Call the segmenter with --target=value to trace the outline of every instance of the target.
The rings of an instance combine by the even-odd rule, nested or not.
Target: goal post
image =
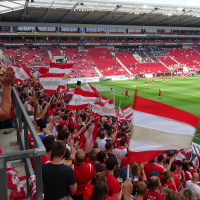
[[[99,93],[99,97],[100,95],[99,102],[101,99],[101,95],[109,99],[113,99],[114,106],[116,107],[115,102],[115,90],[112,88],[105,87],[97,85],[96,84],[96,88]]]

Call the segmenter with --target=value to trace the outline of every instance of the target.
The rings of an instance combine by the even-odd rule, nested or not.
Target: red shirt
[[[152,80],[152,84],[154,82],[153,78]]]
[[[83,200],[89,200],[91,196],[93,191],[93,187],[89,181],[88,183],[85,190],[83,197]]]
[[[147,84],[147,81],[145,81],[145,84]]]
[[[42,164],[47,164],[45,163],[51,162],[51,159],[46,156],[41,156],[41,160]]]
[[[175,191],[176,191],[176,187],[174,186],[175,185],[168,181],[165,183],[161,182],[161,185],[165,188],[169,188]]]
[[[121,160],[121,168],[126,167],[128,162],[128,157],[123,157]]]
[[[181,187],[180,182],[178,176],[174,173],[176,172],[171,172],[172,176],[174,177],[174,181],[177,189]]]
[[[159,95],[161,95],[161,90],[159,90]]]
[[[77,185],[77,189],[76,193],[72,194],[75,195],[79,195],[84,193],[85,189],[85,188],[87,184],[96,174],[96,172],[93,166],[93,165],[85,163],[75,163],[74,166],[74,173]]]
[[[114,144],[114,148],[117,148],[121,145],[119,144],[121,139],[115,139]]]
[[[94,167],[95,161],[91,161],[88,156],[85,161],[87,163],[89,163],[93,165]]]
[[[119,183],[116,178],[112,175],[109,175],[106,171],[102,172],[105,173],[107,178],[107,184],[109,192],[108,195],[111,196],[115,194],[118,194],[119,192],[119,187],[120,187]]]
[[[162,200],[162,192],[161,194],[159,190],[153,191],[151,189],[147,189],[146,193],[144,197],[144,200]]]
[[[147,163],[144,165],[144,169],[148,182],[149,180],[149,176],[151,171],[154,170],[159,172],[159,177],[161,180],[161,176],[164,172],[164,168],[163,168],[159,166],[154,163]]]
[[[128,89],[127,90],[126,88],[125,93],[128,93]]]
[[[191,168],[187,170],[191,173],[192,177],[195,172],[196,174],[196,170],[193,168]]]

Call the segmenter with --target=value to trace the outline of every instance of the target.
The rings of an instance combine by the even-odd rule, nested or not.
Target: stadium
[[[107,1],[99,0],[2,0],[0,6],[0,130],[0,200],[14,199],[49,200],[65,199],[72,200],[98,200],[159,199],[164,199],[163,194],[171,200],[184,199],[185,188],[189,188],[190,192],[200,198],[199,160],[200,148],[200,128],[199,117],[200,81],[199,77],[200,71],[200,5],[198,1],[157,2],[153,0],[149,1],[111,0]],[[158,190],[156,197],[151,190]],[[161,183],[161,188],[157,186],[151,186]],[[125,179],[131,177],[131,182]],[[172,191],[164,190],[169,187]],[[131,186],[133,190],[128,191]]]

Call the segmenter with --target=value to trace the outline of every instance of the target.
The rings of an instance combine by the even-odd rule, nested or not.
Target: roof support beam
[[[46,13],[42,19],[41,22],[43,22],[47,16],[50,11],[51,8],[54,3],[54,0],[52,0],[52,1],[49,8],[48,9]]]
[[[79,4],[80,3],[76,3],[76,5],[75,3],[71,10],[67,13],[61,21],[60,23],[63,23],[65,20],[71,13]]]
[[[84,21],[87,17],[91,15],[94,11],[96,9],[102,4],[100,3],[90,11],[80,22],[80,23]]]
[[[133,20],[129,22],[128,21],[128,25],[132,24],[133,22],[137,20],[146,15],[146,13],[143,13],[143,14]]]
[[[147,24],[152,21],[153,21],[159,17],[163,15],[164,14],[159,14],[161,15],[157,15],[156,17],[150,19],[144,23],[143,24],[143,25]]]
[[[108,16],[116,11],[123,6],[120,6],[122,5],[118,6],[118,8],[116,5],[116,8],[108,13],[103,17],[96,22],[98,24],[99,23]]]
[[[26,16],[27,12],[27,10],[26,10],[28,6],[29,1],[27,0],[25,0],[24,10],[21,17],[21,21],[23,21],[25,16]]]
[[[143,5],[140,5],[133,10],[127,14],[122,17],[121,17],[113,22],[112,24],[114,24],[119,21],[123,19],[131,14],[141,7]]]

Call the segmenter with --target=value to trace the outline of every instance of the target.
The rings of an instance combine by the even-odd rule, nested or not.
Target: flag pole
[[[127,164],[127,178],[129,178],[129,176],[130,164]],[[134,107],[134,106],[137,94],[137,90],[135,90],[134,100],[133,109]]]

